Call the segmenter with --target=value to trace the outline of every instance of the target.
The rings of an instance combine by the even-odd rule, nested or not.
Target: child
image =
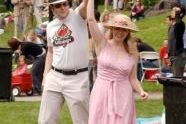
[[[17,62],[17,67],[15,71],[14,71],[12,75],[14,76],[17,75],[21,75],[27,73],[29,73],[27,69],[27,65],[25,60],[25,56],[20,56]]]

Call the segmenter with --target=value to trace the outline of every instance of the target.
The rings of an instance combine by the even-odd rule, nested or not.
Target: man
[[[71,113],[73,124],[88,124],[88,108],[89,96],[88,73],[88,53],[87,49],[88,43],[88,38],[87,25],[85,20],[86,18],[86,12],[87,0],[83,0],[81,4],[74,10],[70,9],[70,5],[68,0],[50,0],[49,5],[53,12],[55,19],[47,25],[47,35],[48,49],[44,74],[44,79],[43,83],[44,87],[39,116],[39,124],[57,124],[61,109],[66,100],[68,106]]]
[[[178,77],[183,77],[184,70],[186,61],[186,57],[184,51],[183,36],[185,29],[185,24],[182,20],[185,14],[185,9],[183,8],[178,7],[174,7],[171,12],[171,16],[168,16],[169,21],[167,21],[168,25],[169,25],[168,36],[168,56],[170,63],[169,65],[172,67],[173,76]]]

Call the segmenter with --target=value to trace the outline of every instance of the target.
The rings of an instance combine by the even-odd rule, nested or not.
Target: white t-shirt
[[[74,11],[70,9],[69,15],[64,19],[63,20],[59,20],[58,18],[55,19],[47,25],[47,38],[48,46],[54,47],[53,48],[53,60],[52,64],[55,68],[62,69],[77,69],[81,68],[88,67],[88,52],[87,48],[88,44],[88,37],[87,24],[85,20],[79,15],[79,13],[78,8]]]

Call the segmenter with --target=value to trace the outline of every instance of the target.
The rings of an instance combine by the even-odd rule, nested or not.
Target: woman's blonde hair
[[[136,55],[134,56],[139,56],[139,53],[137,47],[137,42],[136,42],[134,37],[130,37],[130,39],[128,41],[128,48],[129,54]]]
[[[137,45],[135,41],[131,35],[131,33],[129,32],[127,37],[124,39],[123,43],[125,48],[127,52],[128,53],[132,55],[138,56],[138,54]]]

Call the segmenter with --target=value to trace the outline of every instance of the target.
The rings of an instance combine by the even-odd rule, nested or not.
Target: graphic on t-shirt
[[[52,39],[53,39],[54,42],[53,43],[54,46],[61,46],[65,47],[70,43],[74,42],[74,38],[71,36],[72,32],[65,24],[62,24],[61,26],[55,34]]]

